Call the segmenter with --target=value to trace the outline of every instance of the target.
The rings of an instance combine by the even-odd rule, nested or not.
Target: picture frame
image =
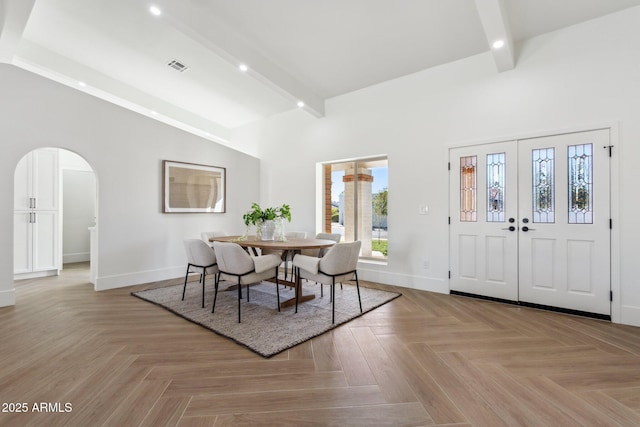
[[[226,213],[226,168],[214,166],[163,160],[163,182],[162,213]]]

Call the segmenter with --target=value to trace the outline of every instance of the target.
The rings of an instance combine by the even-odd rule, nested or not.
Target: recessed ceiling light
[[[239,66],[239,70],[242,72],[247,72],[248,70],[248,66],[245,64],[240,64]]]
[[[299,108],[303,108],[305,105],[306,104],[302,101],[298,101],[297,104],[297,105]]]
[[[162,10],[158,7],[154,5],[153,5],[149,7],[149,9],[150,13],[155,16],[159,16],[162,14]]]
[[[78,85],[82,87],[86,87],[88,85],[85,82],[81,81],[80,82],[79,80]]]
[[[504,40],[503,40],[499,39],[501,40],[496,40],[492,45],[493,48],[495,49],[499,49],[503,47],[505,43]]]

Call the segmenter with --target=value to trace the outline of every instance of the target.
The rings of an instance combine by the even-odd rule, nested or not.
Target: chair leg
[[[332,277],[332,283],[331,287],[332,297],[332,324],[336,323],[335,322],[335,277]]]
[[[205,288],[206,274],[206,270],[205,268],[202,277],[202,308],[206,307],[205,306]]]
[[[214,300],[212,310],[212,314],[213,312],[214,314],[217,297],[219,282],[220,274],[219,276],[219,273],[214,276],[215,289],[214,296]]]
[[[298,306],[299,294],[301,290],[301,281],[300,277],[299,268],[296,268],[296,274],[295,301],[295,313],[299,312],[298,311]]]
[[[361,300],[360,296],[359,285],[357,274],[357,272],[354,272],[355,279],[357,288],[358,297],[359,301],[360,310],[361,314],[363,312]]]
[[[279,288],[278,277],[278,267],[276,267],[275,269],[276,276],[275,274],[276,281],[277,299],[277,305],[279,313],[281,311],[280,304]]]
[[[241,323],[241,281],[239,275],[238,278],[238,323]]]
[[[184,302],[185,297],[187,281],[191,264],[188,264],[185,277],[184,285],[183,290],[182,299]]]
[[[322,283],[320,284],[321,288],[321,299],[323,296],[323,284]]]

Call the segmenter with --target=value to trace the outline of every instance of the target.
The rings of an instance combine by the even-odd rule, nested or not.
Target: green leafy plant
[[[279,207],[275,207],[261,208],[260,205],[254,202],[251,206],[251,210],[247,212],[243,215],[243,219],[246,226],[253,225],[257,225],[262,222],[268,220],[274,220],[277,218],[287,219],[290,223],[291,219],[291,213],[289,204],[284,204]]]

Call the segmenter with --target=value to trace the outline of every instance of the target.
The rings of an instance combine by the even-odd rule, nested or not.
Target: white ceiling
[[[319,117],[324,114],[324,101],[329,98],[455,60],[490,51],[490,42],[501,37],[508,43],[501,51],[493,51],[497,72],[517,67],[516,45],[519,41],[640,4],[640,0],[74,0],[0,0],[0,62],[9,62],[178,127],[224,143],[233,128],[294,108],[298,100],[303,100],[309,113]],[[190,68],[181,73],[166,65],[173,58]],[[148,11],[152,3],[163,10],[162,16],[152,16]],[[237,69],[241,62],[251,67],[246,74]]]

